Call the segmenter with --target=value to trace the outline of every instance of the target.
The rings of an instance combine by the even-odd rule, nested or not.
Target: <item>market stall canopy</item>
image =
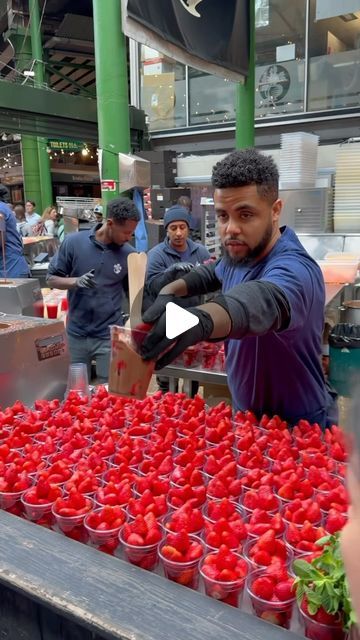
[[[217,0],[159,0],[122,0],[123,30],[126,35],[183,63],[202,70],[207,73],[216,74],[234,81],[243,82],[248,73],[249,61],[249,0],[226,0],[226,12],[222,3]]]

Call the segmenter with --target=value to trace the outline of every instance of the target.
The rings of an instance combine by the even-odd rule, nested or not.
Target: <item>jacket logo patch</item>
[[[122,268],[121,264],[118,263],[114,265],[114,273],[118,275],[122,270]]]

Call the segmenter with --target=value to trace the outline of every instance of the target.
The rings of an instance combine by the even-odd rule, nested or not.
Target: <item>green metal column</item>
[[[121,11],[121,2],[117,0],[93,0],[93,12],[95,55],[99,147],[102,151],[102,172],[101,179],[106,180],[115,180],[117,188],[116,193],[104,191],[101,195],[105,204],[119,193],[119,169],[118,152],[128,153],[130,149],[130,131],[126,44],[125,36],[122,32]]]
[[[255,0],[249,0],[250,15],[249,52],[249,73],[244,84],[238,83],[236,101],[236,149],[249,147],[253,147],[255,140],[254,122],[255,116]]]
[[[36,136],[21,134],[22,165],[24,184],[24,195],[26,200],[33,200],[36,204],[36,210],[41,213],[43,209],[39,163],[38,145]],[[30,70],[33,58],[31,41],[26,28],[19,25],[13,27],[8,34],[15,51],[15,60],[16,70],[22,72],[25,70]]]
[[[29,0],[30,29],[31,39],[32,56],[34,63],[33,69],[35,73],[35,86],[42,87],[44,84],[45,75],[43,57],[39,4],[39,0]],[[38,154],[38,159],[42,205],[41,211],[46,207],[52,205],[53,201],[53,196],[51,175],[50,160],[47,151],[47,140],[39,136],[37,140]]]
[[[21,137],[22,164],[23,170],[25,200],[30,200],[36,202],[36,211],[41,215],[43,208],[39,167],[38,154],[38,140],[36,136],[22,134]]]

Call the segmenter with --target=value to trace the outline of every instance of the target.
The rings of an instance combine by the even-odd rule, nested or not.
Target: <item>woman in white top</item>
[[[54,206],[48,206],[44,211],[42,216],[42,220],[44,227],[44,234],[48,236],[54,237],[56,229],[57,211]]]

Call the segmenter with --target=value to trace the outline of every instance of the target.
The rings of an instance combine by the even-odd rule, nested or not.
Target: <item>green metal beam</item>
[[[47,67],[55,68],[56,67],[67,67],[75,69],[84,69],[90,71],[95,71],[95,65],[91,65],[76,63],[70,63],[66,61],[58,60],[60,61],[54,60],[49,60],[46,64]]]
[[[86,88],[81,85],[76,81],[67,76],[59,71],[53,68],[52,73],[55,75],[66,81],[70,84],[78,89],[82,92],[87,94],[91,97],[95,98],[95,90],[93,91]],[[68,65],[64,65],[62,66],[66,66]]]
[[[24,85],[8,82],[5,80],[0,80],[0,108],[10,109],[18,109],[21,104],[21,111],[40,115],[40,114],[76,120],[80,122],[84,121],[93,123],[97,123],[96,100],[87,98],[80,96],[74,96],[60,92],[32,87],[28,84]]]
[[[40,18],[39,0],[29,0],[30,29],[32,54],[34,63],[34,68],[36,85],[40,87],[44,85],[45,75],[45,71],[43,59],[43,55]],[[42,210],[53,203],[53,194],[50,161],[47,151],[47,138],[37,137],[38,160],[40,181],[40,187],[42,203]]]

